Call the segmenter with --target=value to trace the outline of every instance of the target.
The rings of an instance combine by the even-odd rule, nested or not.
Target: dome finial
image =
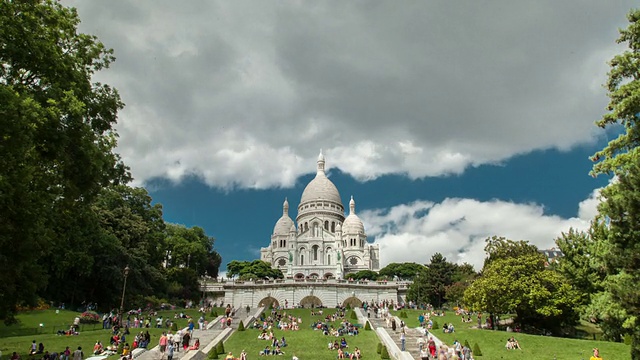
[[[352,195],[349,203],[350,215],[355,214],[355,202]]]
[[[289,204],[286,196],[283,204],[283,215],[288,215]]]
[[[325,159],[321,148],[320,151],[317,161],[317,172],[320,173],[324,173],[325,169]]]

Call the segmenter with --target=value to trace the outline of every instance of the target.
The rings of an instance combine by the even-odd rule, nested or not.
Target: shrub
[[[468,340],[465,339],[464,346],[465,346],[470,349],[471,349],[471,347],[468,341]]]
[[[218,355],[217,351],[215,347],[213,347],[208,354],[208,359],[218,359]]]
[[[408,315],[406,311],[401,311],[400,316],[402,318],[408,318]]]
[[[357,313],[356,315],[355,311],[351,311],[350,318],[356,320],[357,320]]]
[[[383,346],[382,348],[381,355],[381,359],[390,359],[390,357],[387,349],[386,346]]]
[[[211,316],[215,318],[219,316],[219,315],[216,309],[212,309],[210,315],[211,313]]]
[[[217,345],[216,350],[218,354],[224,354],[225,352],[224,346],[222,341],[220,341]]]
[[[482,353],[479,346],[477,342],[475,342],[472,351],[472,356],[474,357],[478,356],[482,356]]]
[[[243,323],[243,321],[239,321],[239,325],[238,326],[237,331],[245,331],[245,327]]]
[[[367,330],[371,330],[370,322],[368,320],[365,322],[365,326],[364,329]]]
[[[624,344],[627,345],[631,345],[632,343],[632,339],[631,335],[625,335],[624,338]]]
[[[80,316],[80,323],[87,324],[99,323],[101,320],[100,315],[93,311],[84,311]]]
[[[432,326],[432,330],[439,329],[439,325],[437,321],[434,321]]]
[[[174,321],[172,321],[171,326],[171,330],[174,334],[175,333],[178,331],[178,327],[176,322]]]
[[[351,308],[351,304],[349,303],[347,303],[346,308],[348,310],[352,309]]]
[[[382,344],[379,342],[377,345],[377,351],[376,349],[377,354],[381,354],[382,348]]]

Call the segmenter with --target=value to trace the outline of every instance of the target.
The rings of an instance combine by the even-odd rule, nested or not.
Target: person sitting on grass
[[[508,350],[515,349],[520,349],[521,351],[521,348],[517,340],[513,337],[512,337],[508,339],[506,344],[505,346]]]
[[[592,360],[602,360],[602,358],[599,353],[599,349],[598,348],[594,348],[593,351],[593,356],[589,359]]]
[[[100,341],[97,341],[95,345],[94,344],[93,353],[94,355],[98,355],[102,353],[104,350],[104,348]]]
[[[271,349],[269,345],[268,345],[258,354],[261,355],[271,355]]]
[[[225,360],[234,360],[234,358],[232,354],[232,352],[230,352],[226,355]]]
[[[273,351],[272,355],[284,355],[284,353],[281,349],[280,346],[276,346],[274,350]]]
[[[358,347],[355,347],[355,349],[353,353],[351,353],[349,358],[353,360],[354,359],[360,359],[361,357],[361,353]]]
[[[341,339],[340,346],[342,348],[348,348],[348,345],[345,338],[344,337]]]
[[[337,358],[340,359],[344,359],[345,357],[345,355],[342,349],[338,349],[338,353]]]

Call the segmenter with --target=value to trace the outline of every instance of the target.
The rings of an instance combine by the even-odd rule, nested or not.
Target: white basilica
[[[363,270],[379,271],[379,246],[368,243],[363,223],[355,212],[355,202],[352,196],[349,205],[349,215],[345,218],[345,212],[338,189],[325,175],[325,157],[320,153],[317,162],[317,174],[304,190],[301,198],[295,223],[288,215],[289,206],[288,201],[284,200],[282,217],[275,223],[270,246],[261,249],[261,260],[271,263],[273,267],[281,269],[287,278],[343,278],[346,274]]]

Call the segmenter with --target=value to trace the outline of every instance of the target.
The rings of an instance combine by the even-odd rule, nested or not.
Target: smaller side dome
[[[350,209],[350,213],[346,218],[344,222],[343,229],[344,234],[365,234],[364,226],[360,218],[356,215],[355,210],[355,202],[352,195],[349,205]]]
[[[292,219],[289,217],[288,212],[289,207],[288,200],[285,198],[283,205],[283,214],[280,219],[276,223],[274,227],[273,235],[288,235],[292,227],[295,229],[295,225]]]

